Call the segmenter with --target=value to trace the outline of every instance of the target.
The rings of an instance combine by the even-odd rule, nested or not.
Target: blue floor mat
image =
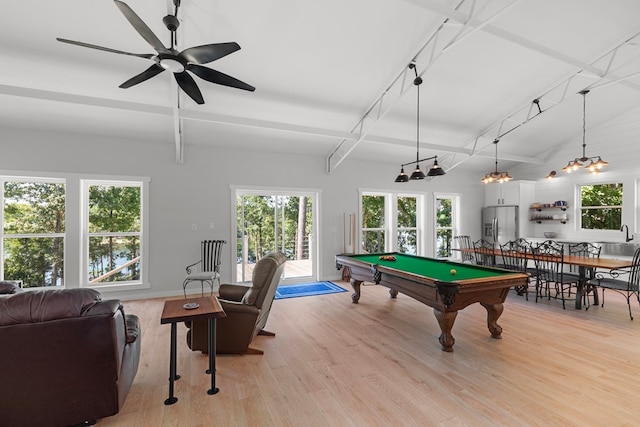
[[[347,290],[329,281],[324,281],[322,282],[316,282],[304,284],[279,286],[276,291],[275,299],[280,299],[300,297],[345,292]]]

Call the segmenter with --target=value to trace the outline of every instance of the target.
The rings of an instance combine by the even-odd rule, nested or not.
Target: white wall
[[[577,186],[602,183],[623,183],[623,223],[628,225],[630,232],[640,233],[638,221],[638,181],[640,177],[640,145],[637,140],[637,129],[640,122],[640,110],[635,110],[630,113],[594,129],[588,129],[586,135],[586,156],[599,155],[610,164],[600,174],[590,174],[584,169],[568,174],[560,170],[572,159],[581,155],[582,133],[578,134],[573,140],[558,144],[556,152],[549,154],[547,164],[542,166],[523,165],[512,170],[511,174],[518,179],[536,180],[536,202],[549,203],[559,200],[567,200],[570,205],[568,212],[570,221],[566,224],[551,223],[533,224],[534,237],[543,237],[543,231],[554,231],[558,233],[558,239],[596,241],[624,241],[625,234],[615,231],[584,231],[578,229],[576,220]],[[543,179],[552,170],[556,170],[557,178],[550,180]],[[640,242],[640,234],[633,241]]]
[[[326,173],[324,158],[269,152],[251,152],[198,145],[186,144],[184,154],[185,162],[181,165],[176,163],[173,145],[139,141],[115,140],[98,136],[46,133],[3,128],[0,132],[0,172],[17,171],[78,173],[150,177],[150,250],[149,271],[151,289],[111,295],[123,299],[146,298],[181,294],[185,266],[198,259],[199,241],[205,238],[230,239],[231,221],[230,186],[322,189],[320,212],[321,226],[319,237],[321,264],[319,268],[320,280],[338,279],[339,273],[335,268],[334,255],[342,251],[343,241],[342,233],[343,213],[357,213],[359,188],[415,192],[424,192],[431,204],[433,192],[461,194],[462,233],[478,238],[480,233],[480,209],[483,203],[483,188],[476,175],[468,175],[458,169],[430,181],[399,184],[393,182],[398,172],[396,164],[361,162],[348,158],[330,175]],[[230,281],[233,257],[230,245],[226,245],[223,257],[222,283]],[[198,232],[192,231],[192,223],[198,226]],[[214,230],[208,229],[211,222],[215,223]]]

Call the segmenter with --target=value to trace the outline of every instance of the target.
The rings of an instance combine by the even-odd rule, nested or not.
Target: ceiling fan
[[[155,50],[157,54],[137,54],[67,39],[56,38],[61,42],[119,54],[129,55],[152,60],[155,63],[144,71],[121,84],[119,88],[128,88],[145,81],[166,70],[173,72],[176,81],[182,90],[198,104],[204,104],[203,96],[195,81],[187,71],[191,72],[204,80],[217,84],[249,91],[255,91],[254,87],[226,74],[201,65],[217,60],[240,49],[239,45],[233,42],[208,44],[189,48],[179,51],[175,50],[176,38],[176,31],[180,24],[177,15],[181,0],[173,0],[175,11],[173,15],[168,15],[163,18],[163,22],[171,34],[171,47],[167,48],[134,11],[125,3],[119,0],[114,0],[116,5],[131,25]]]

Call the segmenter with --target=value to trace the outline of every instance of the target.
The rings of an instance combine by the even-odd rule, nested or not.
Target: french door
[[[318,193],[314,192],[248,189],[235,189],[235,215],[236,219],[235,242],[237,264],[235,282],[250,282],[254,265],[259,259],[273,251],[280,251],[287,256],[283,283],[301,283],[307,281],[317,280],[317,258],[316,219]]]

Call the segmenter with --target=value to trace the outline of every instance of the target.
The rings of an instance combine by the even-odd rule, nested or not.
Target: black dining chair
[[[459,236],[454,236],[454,240],[457,244],[458,247],[461,251],[461,259],[463,263],[474,263],[475,261],[474,255],[472,252],[473,247],[470,236],[466,235],[457,235]]]
[[[536,302],[545,295],[549,301],[551,298],[551,286],[555,291],[554,298],[561,297],[563,309],[566,308],[566,302],[565,291],[568,291],[571,286],[577,286],[578,282],[578,278],[569,275],[565,276],[564,251],[564,245],[550,239],[539,244],[532,248],[532,254],[536,268],[538,279],[536,285]]]
[[[519,238],[516,240],[510,241],[500,246],[500,250],[502,263],[496,263],[496,267],[504,268],[510,270],[522,273],[527,273],[527,245],[523,245]],[[514,288],[519,296],[524,294],[528,301],[528,292],[529,278],[526,285],[522,286],[518,286]]]
[[[473,242],[474,253],[475,257],[475,263],[479,265],[491,266],[495,266],[495,261],[494,244],[483,239],[479,239],[478,241]]]
[[[572,243],[568,245],[568,255],[590,258],[600,258],[601,247],[589,242]],[[595,283],[595,269],[590,269],[587,273],[588,277],[584,283],[580,284],[583,287],[582,296],[587,311],[589,307],[589,294],[592,294],[594,301],[597,301],[596,287]],[[579,267],[574,265],[569,265],[569,271],[563,275],[567,278],[573,278],[579,283],[580,280]],[[569,287],[569,298],[571,295],[571,290]]]
[[[598,271],[595,276],[599,286],[602,290],[602,299],[601,306],[604,307],[604,292],[606,288],[617,292],[625,296],[628,306],[630,319],[633,320],[630,303],[631,297],[635,295],[640,305],[640,248],[635,251],[633,258],[633,263],[631,267],[612,270],[608,272]]]

